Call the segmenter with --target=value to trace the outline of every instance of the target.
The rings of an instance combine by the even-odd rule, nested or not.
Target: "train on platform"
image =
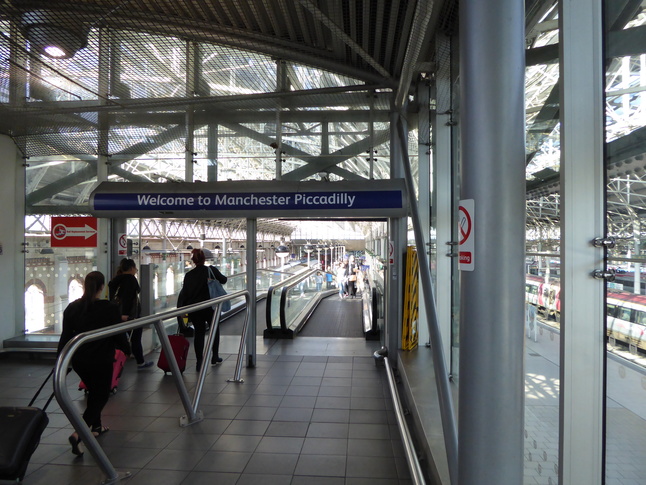
[[[611,344],[619,342],[627,346],[635,353],[639,349],[646,352],[646,295],[640,295],[613,289],[608,289],[606,304],[606,334]],[[536,307],[538,312],[547,321],[559,326],[561,318],[560,283],[558,279],[552,277],[547,283],[544,277],[533,275],[526,275],[526,302]]]

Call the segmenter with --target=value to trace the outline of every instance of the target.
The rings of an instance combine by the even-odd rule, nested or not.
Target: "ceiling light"
[[[56,13],[43,10],[33,10],[23,14],[21,18],[21,28],[33,51],[51,58],[64,59],[71,58],[80,50],[87,46],[88,28],[81,23],[71,21]]]

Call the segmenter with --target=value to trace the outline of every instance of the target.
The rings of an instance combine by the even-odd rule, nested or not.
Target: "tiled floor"
[[[275,484],[385,485],[411,483],[390,396],[384,368],[375,366],[372,353],[380,344],[362,339],[333,339],[300,337],[293,340],[265,342],[259,337],[257,345],[257,367],[242,370],[243,383],[228,383],[234,374],[238,338],[222,336],[221,355],[226,358],[223,364],[211,368],[206,380],[200,406],[205,420],[184,428],[179,426],[179,417],[185,414],[172,378],[155,367],[138,371],[132,359],[128,362],[118,390],[104,410],[104,423],[112,429],[98,439],[117,472],[132,472],[132,477],[121,481],[132,485]],[[50,423],[30,464],[25,482],[30,485],[101,484],[104,477],[88,451],[79,459],[71,453],[67,438],[73,429],[55,401],[48,408]],[[5,355],[0,360],[0,405],[26,405],[54,362],[51,358],[29,359],[23,355]],[[68,375],[69,391],[82,411],[85,397],[77,389],[76,375]],[[193,391],[197,377],[194,360],[190,360],[184,377],[189,393]]]

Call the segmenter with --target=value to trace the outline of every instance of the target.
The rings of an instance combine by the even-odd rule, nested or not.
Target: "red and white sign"
[[[458,248],[459,262],[459,269],[463,271],[474,271],[474,250],[475,246],[474,239],[474,214],[475,206],[473,198],[466,200],[461,200],[458,211],[458,234],[459,244]]]
[[[118,255],[121,256],[126,256],[127,254],[127,235],[124,233],[119,233],[118,236]]]
[[[51,247],[97,247],[97,218],[93,217],[52,217],[51,228]]]
[[[389,241],[389,265],[393,265],[394,263],[394,245],[393,241]]]

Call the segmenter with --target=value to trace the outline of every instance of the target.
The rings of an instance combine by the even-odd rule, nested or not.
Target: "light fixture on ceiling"
[[[277,257],[278,256],[280,258],[284,258],[288,256],[289,254],[289,250],[286,246],[282,245],[278,247],[277,247],[275,251]]]
[[[20,27],[25,37],[29,42],[32,50],[51,58],[60,59],[67,59],[72,57],[80,50],[86,47],[89,30],[83,23],[73,22],[58,15],[54,12],[43,10],[33,10],[24,13],[21,17]]]
[[[189,244],[186,248],[188,250],[192,250],[193,248],[193,246]]]

